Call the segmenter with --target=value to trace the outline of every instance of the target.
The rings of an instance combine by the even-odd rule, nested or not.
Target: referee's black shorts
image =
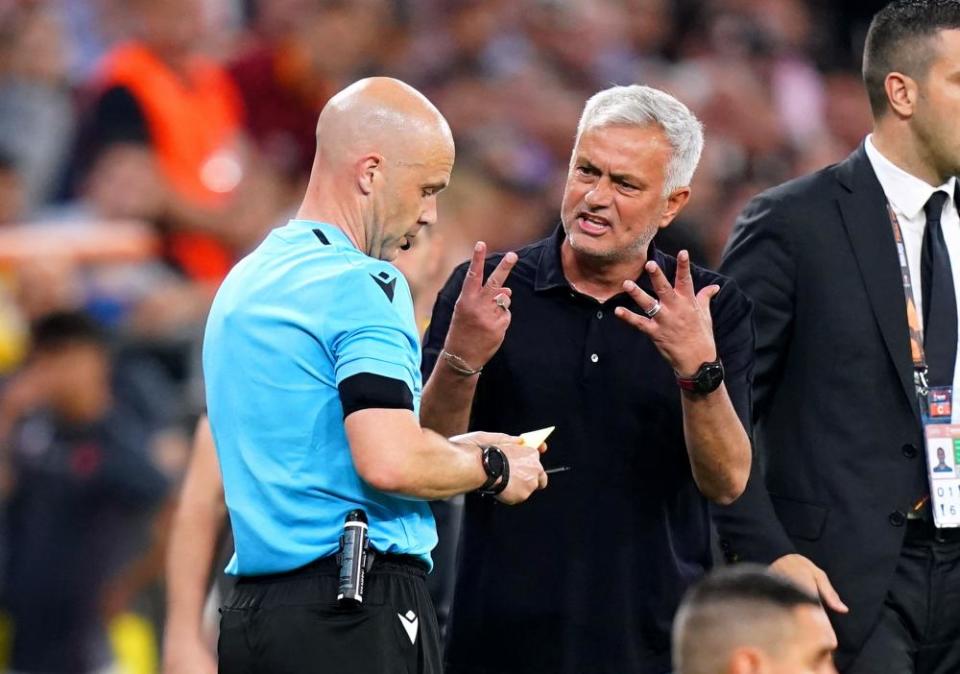
[[[332,556],[288,573],[265,576],[241,577],[222,609],[219,643],[219,673],[224,674],[289,674],[310,673],[355,674],[442,674],[438,626],[434,608],[426,588],[424,563],[416,558],[389,555],[377,556],[366,578],[363,603],[355,608],[340,608],[337,603],[338,568]]]

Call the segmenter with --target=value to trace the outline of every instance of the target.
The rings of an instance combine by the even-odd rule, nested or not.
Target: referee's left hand
[[[506,488],[494,498],[508,505],[516,505],[526,500],[536,491],[547,487],[549,479],[541,463],[540,457],[547,449],[546,442],[535,448],[524,444],[521,438],[498,433],[477,431],[449,438],[451,442],[475,444],[479,447],[495,444],[504,454],[509,464],[509,478]]]

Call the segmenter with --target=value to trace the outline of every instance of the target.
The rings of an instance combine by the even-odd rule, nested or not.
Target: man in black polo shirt
[[[753,349],[749,302],[731,281],[691,265],[684,251],[674,260],[651,243],[656,232],[670,223],[689,198],[689,185],[702,148],[702,126],[684,105],[662,92],[643,86],[609,88],[589,99],[581,118],[561,208],[562,224],[551,237],[513,253],[485,258],[485,246],[478,243],[471,264],[459,266],[440,293],[424,345],[424,374],[433,372],[423,393],[422,424],[450,434],[477,427],[498,427],[514,434],[555,425],[547,461],[570,470],[552,475],[551,488],[524,510],[505,509],[488,499],[467,496],[457,582],[446,652],[447,673],[662,674],[670,670],[670,623],[685,589],[711,565],[707,498],[728,504],[742,492],[750,466],[750,446],[742,421],[747,420]]]

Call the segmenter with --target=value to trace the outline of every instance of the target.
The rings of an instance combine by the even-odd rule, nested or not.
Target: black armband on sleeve
[[[369,373],[359,373],[343,380],[338,387],[344,418],[356,411],[370,408],[393,409],[408,409],[413,411],[413,395],[408,385],[400,380]]]

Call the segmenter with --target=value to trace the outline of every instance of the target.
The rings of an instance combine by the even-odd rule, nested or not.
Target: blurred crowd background
[[[773,184],[839,160],[861,141],[871,124],[858,66],[868,19],[883,3],[798,0],[0,0],[0,582],[2,605],[18,624],[0,623],[0,659],[9,651],[11,629],[34,651],[54,650],[78,630],[109,624],[113,641],[89,647],[119,649],[137,671],[153,671],[162,607],[162,556],[171,507],[189,452],[189,435],[203,405],[198,346],[208,305],[226,270],[296,209],[311,165],[316,117],[328,97],[362,75],[394,75],[423,90],[449,119],[458,146],[452,183],[440,199],[440,223],[397,263],[410,277],[420,320],[426,320],[438,286],[481,238],[494,250],[511,249],[540,238],[557,225],[559,201],[579,112],[587,96],[612,84],[643,83],[667,90],[686,103],[706,125],[706,146],[688,207],[657,242],[670,252],[686,247],[700,264],[716,266],[737,213],[748,197]]]

